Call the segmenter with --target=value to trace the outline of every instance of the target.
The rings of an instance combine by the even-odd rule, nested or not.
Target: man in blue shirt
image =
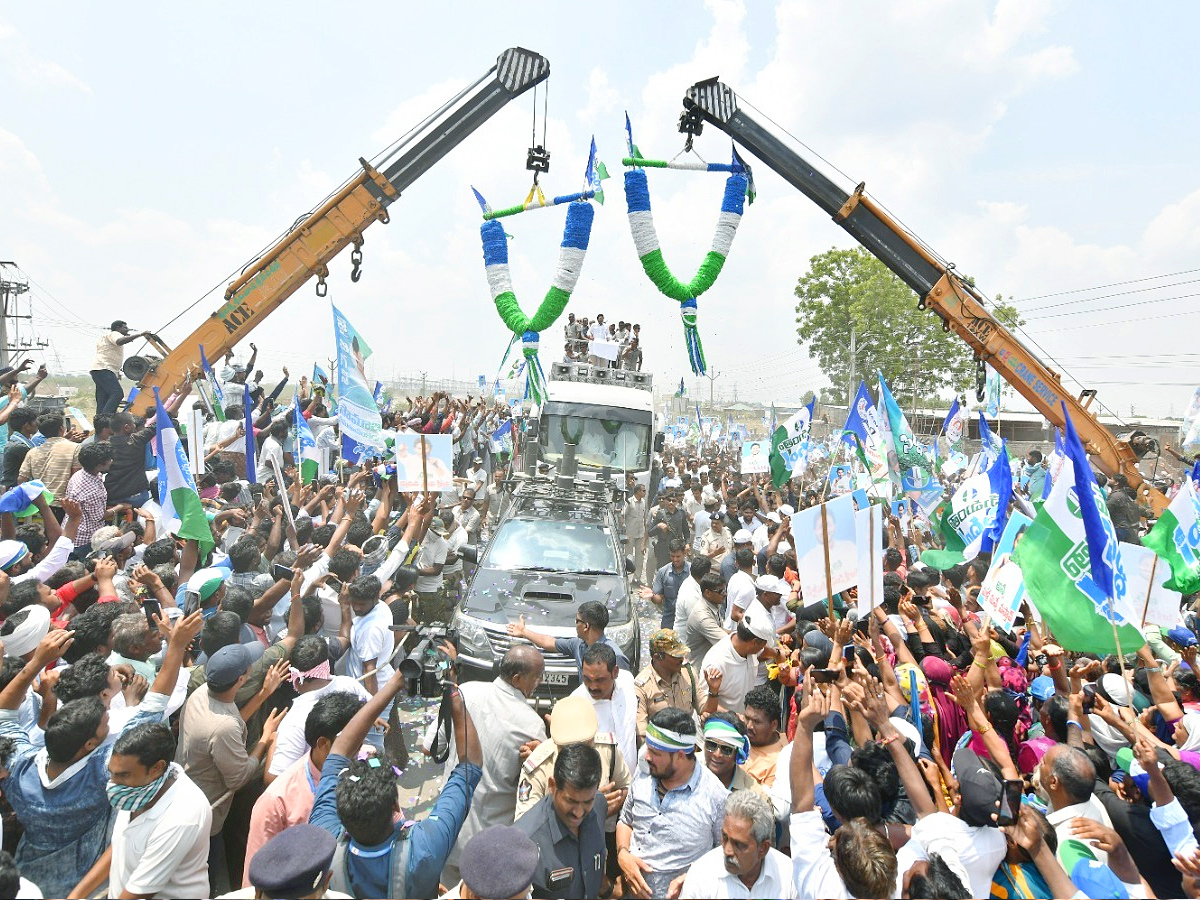
[[[659,628],[675,628],[675,609],[679,588],[690,575],[690,565],[686,560],[687,545],[683,540],[675,539],[669,543],[669,562],[656,571],[651,588],[648,593],[643,589],[642,595],[663,609]]]
[[[632,673],[632,667],[621,647],[604,633],[610,618],[608,608],[600,601],[586,601],[578,606],[575,617],[576,637],[559,638],[527,628],[523,614],[516,623],[509,623],[506,631],[511,635],[528,640],[540,649],[572,656],[582,678],[582,658],[588,647],[597,642],[604,643],[613,649],[619,666]]]
[[[403,675],[398,669],[337,737],[322,768],[309,821],[330,831],[339,841],[333,864],[332,889],[357,897],[437,897],[439,877],[467,815],[474,791],[482,776],[482,749],[475,727],[457,689],[449,700],[460,761],[448,778],[429,816],[410,826],[398,821],[397,778],[387,761],[374,757],[364,760],[353,760],[370,728],[404,685]]]

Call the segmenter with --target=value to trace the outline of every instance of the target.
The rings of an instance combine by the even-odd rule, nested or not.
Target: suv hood
[[[574,633],[575,610],[585,601],[599,601],[613,612],[612,625],[622,624],[630,620],[630,605],[626,595],[623,575],[582,575],[548,572],[534,572],[481,568],[476,573],[462,606],[462,612],[477,619],[503,626],[525,614],[528,624],[535,628],[566,627]]]

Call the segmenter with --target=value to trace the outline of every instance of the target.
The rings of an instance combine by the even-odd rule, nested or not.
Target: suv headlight
[[[636,621],[632,620],[628,622],[620,625],[606,627],[605,633],[607,637],[623,649],[629,647],[637,637]]]
[[[483,659],[491,659],[493,655],[490,643],[484,630],[475,619],[460,614],[455,617],[454,626],[458,631],[460,642],[460,649],[469,655]]]

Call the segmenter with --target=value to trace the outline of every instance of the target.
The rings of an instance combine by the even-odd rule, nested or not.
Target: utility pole
[[[427,371],[422,371],[421,376],[422,384],[421,395],[423,398],[426,394]]]
[[[710,386],[710,401],[709,405],[710,411],[714,408],[714,386],[715,380],[721,376],[721,373],[712,370],[704,376],[709,380]]]
[[[0,367],[8,366],[10,362],[10,352],[20,352],[16,320],[23,318],[30,319],[30,315],[22,316],[18,315],[17,299],[30,289],[26,281],[17,279],[15,275],[10,278],[3,270],[8,267],[18,268],[16,263],[11,261],[0,261]],[[13,334],[13,346],[9,345],[8,321],[11,317],[14,321]]]

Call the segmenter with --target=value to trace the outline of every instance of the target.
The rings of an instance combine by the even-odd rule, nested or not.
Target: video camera
[[[443,641],[449,641],[457,651],[459,644],[458,631],[443,623],[436,622],[417,626],[390,626],[393,631],[415,633],[419,640],[410,652],[400,663],[398,667],[404,678],[406,690],[409,695],[430,698],[441,696],[446,685],[451,664],[450,659],[438,646]]]

